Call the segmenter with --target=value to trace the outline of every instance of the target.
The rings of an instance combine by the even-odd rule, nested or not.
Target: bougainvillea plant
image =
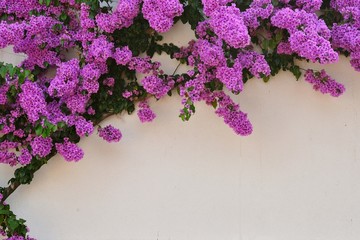
[[[251,134],[253,129],[248,117],[232,99],[229,95],[241,93],[244,84],[253,77],[260,78],[266,82],[281,70],[292,72],[298,80],[304,71],[305,80],[317,91],[337,97],[345,91],[344,86],[333,79],[323,70],[301,69],[297,63],[302,60],[326,64],[338,61],[340,53],[350,57],[351,65],[360,72],[360,0],[121,0],[115,5],[109,0],[0,0],[0,49],[11,45],[15,53],[25,54],[26,58],[19,66],[0,63],[0,162],[15,167],[14,177],[9,180],[9,185],[0,189],[0,234],[9,240],[31,239],[24,220],[17,218],[5,201],[20,185],[31,183],[35,173],[55,155],[59,154],[67,161],[80,161],[85,154],[77,144],[81,138],[95,133],[108,142],[118,142],[122,137],[120,130],[110,126],[99,126],[100,122],[109,116],[125,112],[132,114],[136,109],[140,122],[150,122],[156,117],[147,100],[151,97],[158,99],[177,93],[181,96],[183,107],[178,115],[186,122],[195,112],[196,102],[203,101],[215,109],[215,113],[237,134],[243,136]],[[188,24],[197,36],[184,47],[162,42],[162,33],[169,31],[176,22]],[[166,54],[192,69],[184,73],[164,74],[159,63],[151,59],[156,54]]]

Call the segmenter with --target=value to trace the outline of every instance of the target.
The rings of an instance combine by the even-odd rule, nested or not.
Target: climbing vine
[[[298,66],[299,61],[327,64],[337,62],[340,54],[350,57],[351,64],[356,71],[360,71],[360,0],[121,0],[115,5],[109,0],[0,0],[0,49],[11,45],[15,53],[24,53],[27,58],[18,66],[0,62],[0,162],[15,167],[14,175],[4,187],[0,188],[0,233],[9,240],[34,239],[29,236],[25,221],[14,214],[6,200],[21,184],[30,184],[36,172],[58,153],[67,161],[77,162],[83,158],[85,152],[76,144],[83,138],[95,133],[108,142],[119,142],[122,137],[121,131],[110,125],[104,126],[98,125],[107,117],[123,113],[132,114],[135,110],[141,122],[150,122],[156,117],[147,100],[152,97],[158,99],[175,94],[180,95],[183,106],[178,117],[187,122],[195,112],[197,102],[204,101],[237,135],[246,136],[252,133],[253,128],[247,114],[241,110],[239,104],[232,100],[230,94],[241,94],[244,84],[252,78],[258,78],[266,82],[281,71],[290,71],[298,81],[304,73],[304,78],[316,91],[336,97],[344,93],[345,87],[321,69],[303,69]],[[196,37],[185,46],[177,46],[172,43],[164,43],[162,34],[170,30],[175,23],[187,24],[195,33]],[[165,74],[161,69],[161,64],[153,60],[154,54],[165,54],[192,68],[184,73]]]

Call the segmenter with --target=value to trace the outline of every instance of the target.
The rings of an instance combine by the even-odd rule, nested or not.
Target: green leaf
[[[11,211],[7,210],[0,210],[0,215],[7,215],[11,214]]]
[[[294,65],[289,68],[290,72],[292,72],[294,76],[295,76],[298,81],[299,79],[300,78],[302,74],[299,66],[295,65]]]
[[[35,129],[35,134],[39,136],[42,135],[43,131],[43,129],[41,125],[38,125]]]
[[[270,76],[263,76],[262,78],[265,83],[269,81],[270,80]]]
[[[195,106],[193,104],[191,106],[190,104],[190,109],[194,114],[196,109]]]
[[[25,73],[23,72],[21,73],[19,73],[18,76],[18,82],[19,84],[23,84],[25,80]]]
[[[277,43],[280,43],[282,40],[283,36],[283,32],[282,31],[278,31],[275,36],[275,39]]]
[[[59,15],[59,20],[63,22],[65,22],[67,20],[68,16],[65,12],[62,12],[60,16]]]
[[[57,126],[58,128],[62,128],[66,126],[66,123],[62,121],[60,122],[58,122]]]
[[[269,44],[268,45],[269,49],[274,50],[276,48],[277,44],[275,40],[274,39],[270,39],[272,40],[269,40]]]
[[[27,77],[31,75],[31,71],[29,70],[25,70],[24,73],[25,77]]]
[[[179,117],[183,120],[181,121],[185,121],[185,115],[184,114],[180,114]]]
[[[0,76],[3,78],[5,78],[7,73],[7,68],[5,66],[1,66],[0,71]]]
[[[8,227],[11,232],[14,232],[19,225],[19,222],[14,218],[16,217],[12,217],[7,219],[7,223]]]
[[[8,71],[10,76],[13,77],[14,77],[16,70],[16,68],[9,64],[10,65],[6,65],[8,66]]]
[[[262,49],[267,50],[269,47],[269,40],[265,39],[262,41],[262,46],[261,44]]]
[[[278,6],[279,2],[279,0],[272,0],[272,4],[274,7]]]
[[[214,109],[216,109],[218,105],[218,104],[217,100],[215,100],[211,102],[212,105]]]
[[[42,136],[44,138],[46,138],[50,136],[51,132],[52,131],[48,128],[44,128],[46,129],[43,129]]]

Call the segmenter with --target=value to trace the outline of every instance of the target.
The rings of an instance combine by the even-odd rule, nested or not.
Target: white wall
[[[8,201],[19,216],[27,219],[32,235],[40,239],[63,240],[90,239],[149,240],[343,240],[358,240],[360,236],[360,93],[360,73],[354,73],[347,59],[341,59],[340,63],[327,67],[328,73],[345,84],[347,88],[346,93],[338,99],[315,92],[303,79],[297,82],[289,73],[282,73],[266,84],[257,79],[252,79],[245,87],[244,92],[235,98],[249,115],[254,127],[254,133],[248,137],[238,137],[205,104],[198,104],[197,112],[190,122],[184,123],[177,117],[181,106],[179,97],[168,98],[151,104],[158,116],[155,122],[141,125],[136,115],[114,117],[106,122],[117,126],[123,131],[123,139],[118,144],[107,144],[95,135],[81,141],[86,157],[78,163],[68,163],[57,157],[36,174],[34,181],[30,186],[22,186]],[[0,170],[0,182],[2,186],[11,177],[13,169],[1,165]],[[8,60],[9,56],[1,52],[1,59]],[[167,72],[175,67],[166,63]],[[183,31],[174,31],[183,37]]]

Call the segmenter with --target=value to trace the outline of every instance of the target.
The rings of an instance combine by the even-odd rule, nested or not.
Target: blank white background
[[[22,186],[8,200],[17,215],[27,220],[32,235],[40,239],[68,240],[77,239],[164,240],[351,240],[358,240],[360,235],[360,93],[360,74],[352,69],[347,59],[342,58],[339,63],[325,67],[330,75],[345,84],[347,91],[338,99],[313,91],[311,86],[302,79],[297,82],[290,73],[281,73],[267,84],[258,79],[249,80],[242,93],[234,98],[249,115],[254,127],[254,133],[248,137],[237,136],[214,113],[213,109],[201,103],[197,105],[197,112],[190,122],[183,123],[178,117],[181,106],[179,96],[151,102],[158,117],[152,124],[141,124],[136,115],[122,115],[109,119],[102,125],[113,124],[121,129],[124,138],[117,144],[109,144],[94,135],[81,141],[81,146],[85,152],[85,158],[77,163],[68,163],[58,156],[54,158],[36,174],[34,181],[30,186]],[[192,33],[178,25],[166,38],[181,45],[191,39]],[[11,54],[11,48],[0,51],[1,61],[18,63],[22,58]],[[0,166],[0,184],[4,186],[15,170],[6,166]],[[171,73],[177,64],[164,57],[157,57],[163,62],[165,71]],[[322,69],[321,65],[312,65],[317,69]]]

